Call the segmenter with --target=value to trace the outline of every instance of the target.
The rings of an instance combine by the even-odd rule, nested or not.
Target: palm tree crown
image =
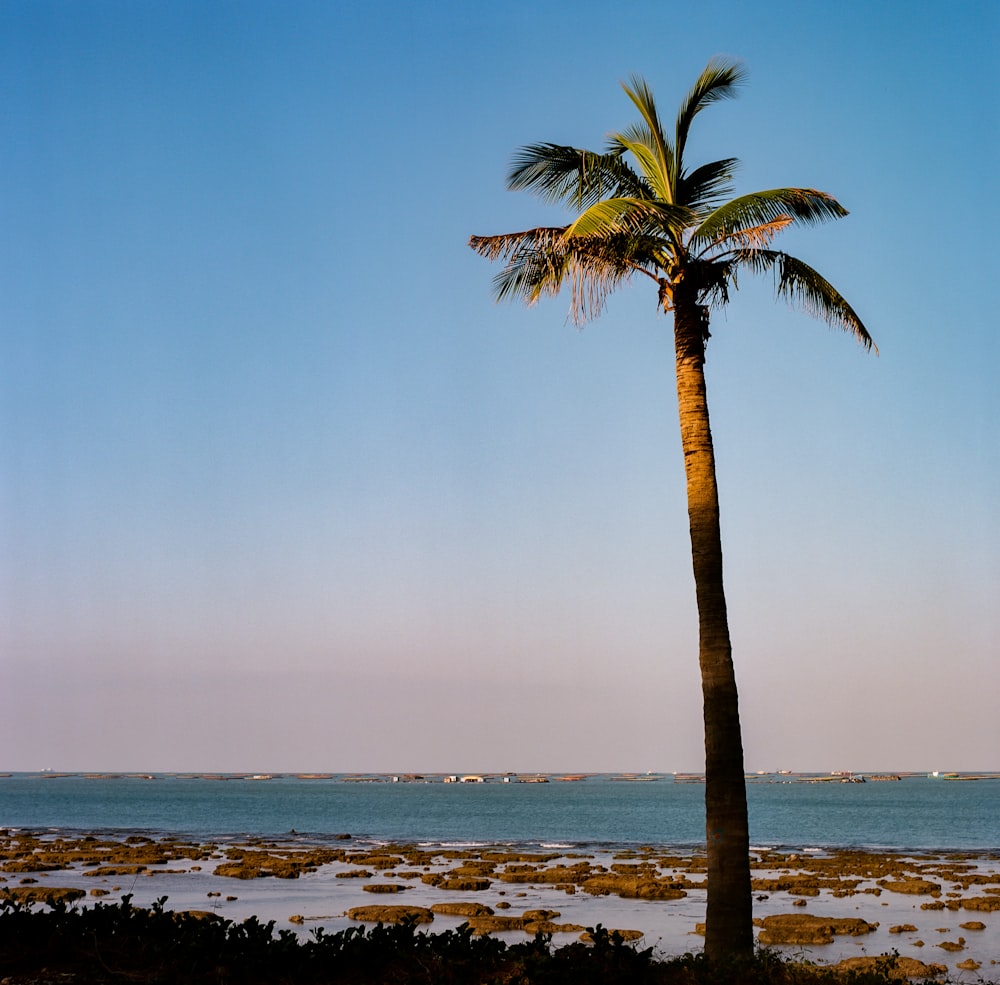
[[[740,269],[774,274],[777,293],[854,335],[867,348],[873,348],[872,339],[854,310],[826,279],[800,259],[769,247],[775,236],[790,224],[816,224],[848,213],[832,196],[809,188],[779,188],[731,197],[737,160],[731,157],[688,169],[684,154],[691,125],[699,112],[716,101],[732,98],[746,75],[740,63],[712,59],[680,106],[672,140],[667,136],[650,89],[640,77],[622,86],[642,118],[620,133],[612,134],[604,154],[550,143],[531,144],[517,152],[507,179],[510,190],[529,189],[548,202],[561,203],[579,212],[575,220],[563,227],[543,227],[497,236],[472,236],[470,246],[488,259],[507,261],[494,282],[498,299],[520,298],[530,303],[570,285],[572,318],[579,324],[601,313],[609,293],[635,274],[645,274],[659,283],[659,300],[666,311],[672,309],[674,292],[684,283],[691,288],[697,303],[709,306],[726,304]]]

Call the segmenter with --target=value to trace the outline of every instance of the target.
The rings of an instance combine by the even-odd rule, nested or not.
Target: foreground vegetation
[[[514,945],[488,936],[474,936],[467,926],[437,934],[419,933],[413,924],[349,929],[332,935],[317,929],[304,941],[287,929],[274,933],[274,925],[251,918],[238,924],[212,915],[164,910],[165,897],[149,909],[134,907],[126,896],[121,904],[76,908],[57,902],[43,909],[7,900],[0,903],[0,980],[7,985],[132,982],[144,983],[274,985],[324,983],[399,985],[616,985],[734,985],[760,983],[771,985],[884,985],[901,977],[891,958],[874,968],[846,973],[786,962],[765,951],[740,962],[710,962],[698,954],[663,961],[599,927],[592,932],[593,943],[553,947],[547,934]]]

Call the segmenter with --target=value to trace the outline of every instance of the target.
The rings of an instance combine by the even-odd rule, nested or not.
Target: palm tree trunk
[[[708,311],[677,284],[673,295],[676,369],[681,437],[685,464],[691,543],[699,619],[699,659],[703,690],[706,763],[706,833],[708,872],[705,953],[711,959],[752,955],[753,944],[747,804],[737,692],[723,585],[723,566],[717,484],[704,374],[705,342],[708,336]]]

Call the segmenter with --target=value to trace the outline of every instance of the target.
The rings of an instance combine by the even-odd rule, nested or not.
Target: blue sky
[[[645,283],[626,288],[581,332],[567,322],[565,297],[527,308],[492,303],[490,266],[466,247],[469,236],[564,220],[561,213],[503,185],[512,151],[537,139],[597,148],[635,115],[618,82],[644,74],[667,119],[711,55],[741,57],[751,73],[742,96],[698,117],[689,159],[740,156],[739,191],[793,184],[825,189],[852,211],[843,222],[788,234],[782,245],[820,269],[852,302],[879,343],[878,359],[749,280],[713,325],[708,374],[722,501],[728,591],[748,769],[998,769],[1000,403],[994,281],[1000,9],[995,3],[627,3],[614,11],[597,3],[12,2],[0,5],[0,629],[0,769],[699,770],[702,760],[695,615],[672,369],[671,327]]]

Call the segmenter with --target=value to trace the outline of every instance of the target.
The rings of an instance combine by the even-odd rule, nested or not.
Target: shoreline
[[[399,916],[399,907],[415,908],[431,933],[469,923],[475,933],[491,933],[513,940],[547,931],[556,943],[568,943],[596,924],[624,932],[665,956],[701,950],[698,924],[704,920],[704,858],[696,849],[664,846],[598,847],[563,844],[532,847],[496,843],[443,845],[365,841],[346,834],[314,840],[304,835],[192,838],[184,835],[130,831],[84,833],[68,829],[24,828],[0,831],[0,895],[40,900],[59,895],[79,906],[118,902],[128,894],[136,906],[149,906],[166,895],[168,909],[206,912],[238,922],[252,915],[301,934],[321,925],[328,932]],[[969,971],[986,980],[1000,976],[1000,852],[771,849],[757,846],[752,850],[755,932],[760,942],[786,956],[802,955],[819,964],[834,964],[844,959],[894,953],[945,969],[949,977]]]

